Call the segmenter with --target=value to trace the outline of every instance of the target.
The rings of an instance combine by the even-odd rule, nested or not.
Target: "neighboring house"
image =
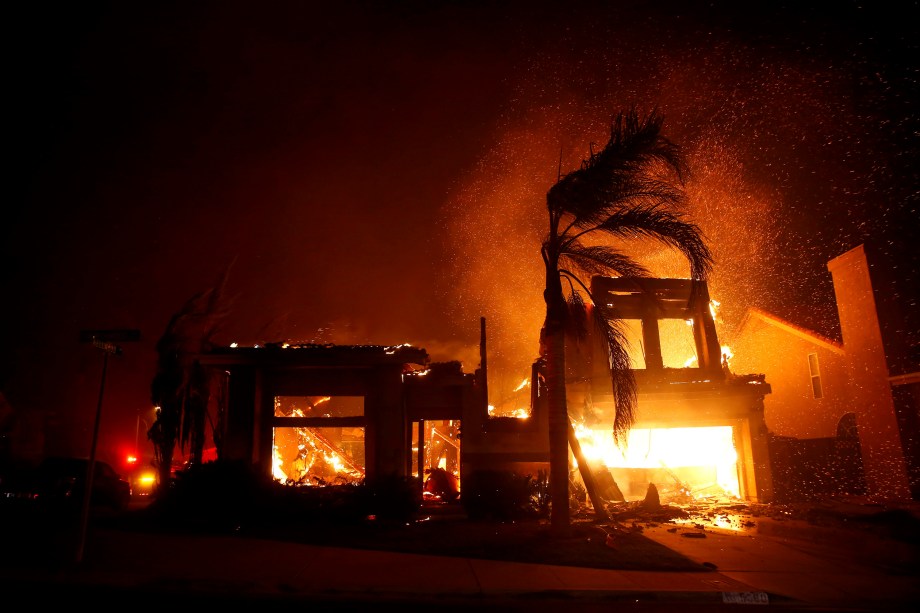
[[[843,345],[752,306],[742,322],[737,337],[731,347],[734,356],[731,361],[732,370],[749,370],[753,368],[765,374],[771,385],[772,393],[765,401],[765,420],[772,434],[785,437],[816,438],[835,436],[841,420],[854,410],[849,396],[847,363]]]
[[[765,401],[765,422],[771,434],[771,456],[776,489],[790,499],[816,497],[829,494],[864,494],[876,499],[901,500],[917,499],[920,490],[917,437],[920,375],[915,347],[911,346],[912,331],[903,310],[898,308],[898,298],[904,298],[892,285],[891,269],[878,252],[861,245],[830,261],[827,267],[832,275],[843,343],[834,341],[756,308],[750,309],[732,341],[732,369],[765,373],[773,392]]]

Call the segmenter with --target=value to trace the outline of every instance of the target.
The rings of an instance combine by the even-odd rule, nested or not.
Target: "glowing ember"
[[[488,405],[488,413],[489,417],[507,417],[519,419],[527,419],[532,415],[529,407],[519,407],[514,409],[498,412],[493,405]]]

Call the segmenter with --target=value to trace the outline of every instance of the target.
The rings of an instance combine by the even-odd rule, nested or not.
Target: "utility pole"
[[[137,330],[87,330],[80,333],[80,342],[92,342],[95,347],[103,351],[103,364],[92,439],[84,485],[78,543],[75,562],[80,563],[83,559],[89,517],[91,506],[91,496],[95,471],[96,453],[109,355],[121,355],[122,349],[115,342],[139,340],[141,333]]]

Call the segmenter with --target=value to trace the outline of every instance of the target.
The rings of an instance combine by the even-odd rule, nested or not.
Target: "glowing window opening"
[[[364,396],[334,396],[316,395],[312,396],[275,396],[274,401],[274,416],[280,418],[301,418],[290,420],[298,425],[277,425],[272,429],[273,459],[272,475],[275,480],[287,485],[298,486],[320,486],[353,484],[363,481],[365,473],[365,429],[363,425],[347,422],[363,421],[364,411]]]
[[[659,319],[658,324],[663,366],[667,368],[694,368],[699,366],[692,321],[680,319]]]
[[[322,486],[356,484],[363,481],[365,473],[365,429],[361,427],[274,427],[273,432],[273,479],[286,485],[299,486]]]

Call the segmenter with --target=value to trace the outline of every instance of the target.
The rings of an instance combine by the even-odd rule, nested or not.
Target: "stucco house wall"
[[[730,365],[732,371],[764,373],[771,385],[772,393],[764,399],[764,419],[769,430],[776,435],[804,439],[836,436],[839,419],[853,410],[848,391],[848,370],[843,348],[837,343],[755,308],[750,308],[731,347],[733,354]],[[809,360],[811,353],[817,357],[817,369],[820,382],[820,397],[816,397]]]
[[[920,382],[915,352],[910,350],[908,320],[892,306],[905,298],[879,272],[888,270],[883,257],[860,245],[829,261],[828,270],[832,275],[843,343],[837,343],[752,306],[731,340],[733,370],[764,373],[772,385],[772,394],[765,399],[765,422],[772,435],[816,443],[823,439],[844,439],[857,433],[866,494],[877,499],[906,500],[920,492],[916,439],[918,422],[915,395],[901,391]],[[820,376],[820,394],[815,394],[812,377]]]

